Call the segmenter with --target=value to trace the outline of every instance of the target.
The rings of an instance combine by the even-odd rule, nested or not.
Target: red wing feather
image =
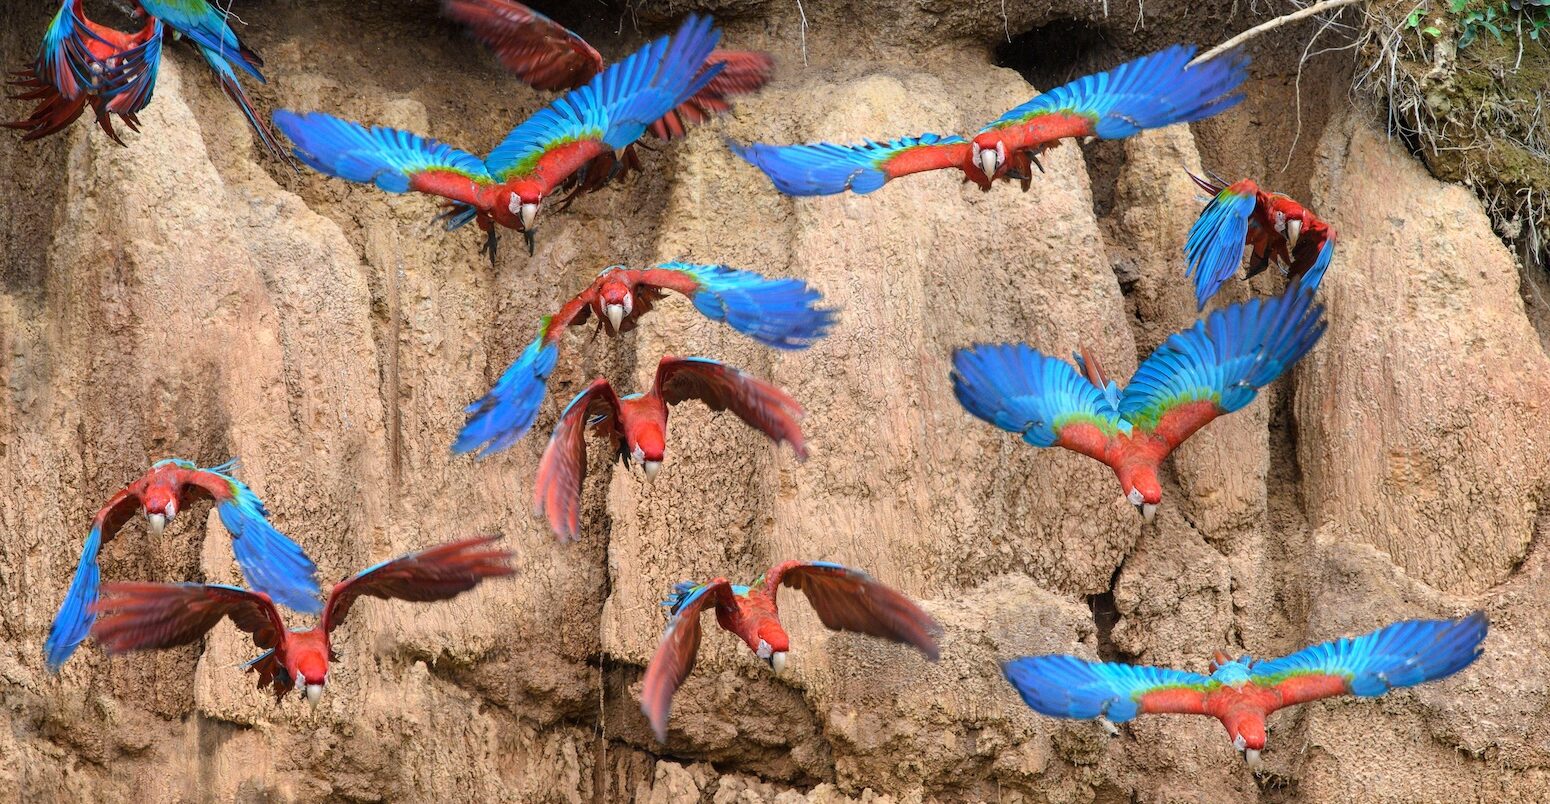
[[[670,619],[657,650],[648,665],[643,682],[641,696],[642,709],[659,741],[666,742],[666,730],[673,696],[693,669],[701,637],[700,616],[708,605],[732,607],[734,603],[731,585],[724,579],[717,579],[693,595]]]
[[[104,544],[114,538],[119,530],[139,512],[142,502],[139,496],[126,487],[118,492],[99,510],[93,521],[93,529],[99,529],[101,540]]]
[[[279,613],[267,595],[224,585],[194,584],[110,583],[103,586],[104,597],[93,608],[99,615],[92,628],[92,634],[108,653],[162,649],[191,643],[200,638],[225,617],[230,617],[236,627],[252,635],[255,645],[263,649],[275,649],[285,629]]]
[[[680,358],[668,356],[661,359],[655,380],[655,389],[668,404],[677,404],[689,399],[698,399],[715,411],[730,410],[744,422],[778,443],[784,441],[790,443],[799,459],[806,459],[807,453],[799,422],[803,412],[799,404],[780,388],[757,379],[736,368],[705,358]]]
[[[443,10],[446,15],[466,26],[472,35],[487,47],[505,67],[526,84],[543,91],[569,90],[581,86],[604,69],[604,61],[600,54],[578,35],[525,5],[507,0],[443,0]]]
[[[1140,712],[1147,713],[1206,714],[1206,694],[1199,689],[1181,688],[1168,688],[1143,694],[1139,701]]]
[[[580,488],[586,465],[585,439],[588,420],[596,416],[608,417],[598,425],[607,428],[618,415],[618,398],[606,379],[598,379],[570,403],[563,412],[540,461],[535,482],[534,505],[537,514],[546,515],[551,528],[562,541],[572,541],[579,538],[579,508]]]
[[[689,126],[699,124],[730,109],[729,97],[757,91],[768,82],[773,72],[774,60],[768,53],[756,51],[714,50],[706,61],[706,69],[723,64],[721,72],[711,79],[703,89],[650,126],[651,133],[660,139],[669,140],[683,136]]]
[[[864,572],[825,562],[786,561],[772,568],[765,576],[766,592],[773,600],[781,584],[802,591],[827,628],[874,636],[914,646],[934,662],[940,656],[936,639],[942,632],[941,626],[912,601],[897,591],[876,581]]]
[[[486,536],[451,542],[386,561],[355,574],[334,586],[323,615],[322,626],[329,633],[343,623],[354,601],[362,596],[420,602],[448,600],[473,588],[486,579],[511,575],[515,572],[508,563],[513,556],[510,551],[491,548],[501,536]]]

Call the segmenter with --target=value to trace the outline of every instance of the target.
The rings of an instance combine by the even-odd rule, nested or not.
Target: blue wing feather
[[[550,320],[546,319],[538,335],[506,370],[488,394],[468,407],[466,412],[468,419],[452,447],[454,453],[462,454],[478,450],[477,457],[482,459],[505,449],[525,435],[532,427],[547,391],[546,383],[556,364],[559,352],[558,343],[545,344]]]
[[[150,16],[157,18],[194,42],[204,53],[211,66],[219,72],[230,72],[227,60],[260,82],[266,81],[256,65],[249,61],[238,38],[227,22],[227,14],[202,0],[139,0],[140,4]]]
[[[1193,280],[1197,302],[1197,309],[1204,309],[1207,302],[1223,284],[1237,272],[1246,242],[1249,218],[1257,202],[1256,197],[1237,194],[1225,188],[1211,200],[1191,227],[1184,249],[1187,266],[1187,276]]]
[[[414,175],[421,172],[444,171],[466,176],[482,184],[493,183],[483,161],[473,155],[432,139],[396,129],[381,127],[368,128],[318,111],[300,115],[284,109],[274,112],[273,121],[295,144],[294,153],[302,162],[324,174],[360,183],[371,183],[388,192],[401,193],[408,191]]]
[[[787,349],[803,349],[825,335],[834,322],[834,309],[816,307],[822,295],[800,279],[788,278],[771,279],[756,273],[734,269],[724,265],[704,265],[670,261],[657,266],[656,270],[677,271],[688,275],[698,283],[700,289],[691,297],[696,309],[711,320],[726,323],[734,329],[774,348]]]
[[[1324,242],[1314,263],[1300,280],[1300,285],[1311,292],[1317,291],[1332,260],[1335,247],[1335,239],[1331,237]]]
[[[1093,118],[1097,135],[1106,139],[1125,138],[1141,130],[1207,118],[1239,103],[1244,97],[1241,93],[1228,95],[1247,79],[1248,56],[1241,51],[1232,51],[1194,67],[1187,66],[1197,50],[1192,46],[1176,45],[1132,61],[1104,73],[1086,76],[1049,91],[1012,110],[987,126],[984,131],[1016,125],[1042,114],[1075,114]]]
[[[89,634],[95,615],[90,609],[99,595],[100,571],[97,558],[101,543],[100,526],[93,526],[83,547],[80,560],[65,599],[55,617],[45,644],[45,656],[50,671],[57,672]]]
[[[870,193],[882,187],[890,179],[884,169],[889,160],[914,147],[959,144],[967,141],[955,135],[944,136],[928,133],[915,137],[905,137],[883,142],[868,140],[858,145],[841,145],[826,142],[783,146],[755,143],[743,146],[728,140],[728,146],[733,152],[765,173],[780,192],[794,196],[828,195],[849,191],[860,194]]]
[[[979,345],[954,352],[951,376],[954,393],[961,405],[973,415],[998,427],[1021,435],[1024,441],[1039,447],[1055,446],[1061,427],[1073,421],[1089,421],[1107,433],[1129,429],[1101,390],[1079,374],[1069,363],[1043,354],[1024,344]]]
[[[1116,723],[1128,721],[1140,713],[1141,698],[1146,694],[1171,688],[1186,687],[1207,690],[1217,685],[1211,678],[1195,673],[1151,666],[1091,662],[1067,655],[1043,655],[1016,659],[1003,664],[1003,672],[1030,708],[1048,716],[1075,719],[1089,719],[1102,716]]]
[[[1465,668],[1480,655],[1488,627],[1484,612],[1478,611],[1466,617],[1453,620],[1410,620],[1393,624],[1353,639],[1340,639],[1313,646],[1279,659],[1255,664],[1250,678],[1257,684],[1271,686],[1291,676],[1306,674],[1342,676],[1347,679],[1349,692],[1359,696],[1378,696],[1391,689],[1409,686],[1446,677]]]
[[[301,612],[316,614],[322,611],[315,565],[298,544],[276,530],[267,519],[267,512],[262,502],[246,485],[227,475],[219,475],[232,485],[233,497],[218,503],[217,510],[223,525],[232,535],[233,552],[250,586],[269,595],[274,601]]]

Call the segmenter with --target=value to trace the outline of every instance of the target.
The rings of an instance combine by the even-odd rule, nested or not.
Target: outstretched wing
[[[104,587],[105,597],[95,608],[100,617],[90,632],[109,654],[176,647],[197,641],[224,617],[230,617],[234,625],[251,636],[260,649],[274,649],[286,629],[278,611],[266,595],[227,585],[205,584],[110,583]]]
[[[675,405],[689,399],[698,399],[714,411],[730,410],[749,426],[760,431],[773,441],[790,443],[798,459],[805,460],[807,453],[799,421],[804,412],[799,404],[780,388],[757,379],[736,368],[708,358],[681,358],[666,356],[659,363],[654,386],[668,404]]]
[[[266,81],[259,70],[264,63],[257,53],[243,45],[227,22],[227,13],[213,6],[206,0],[137,0],[148,14],[158,19],[195,43],[218,72],[230,72],[216,65],[224,65],[228,61],[260,82]]]
[[[1211,678],[1195,673],[1151,666],[1092,662],[1068,655],[1042,655],[1015,659],[1003,665],[1003,672],[1030,708],[1046,716],[1076,719],[1106,718],[1113,723],[1126,722],[1139,714],[1160,713],[1205,714],[1206,694],[1221,685]]]
[[[1197,50],[1192,46],[1175,45],[1102,73],[1086,76],[1042,94],[991,122],[983,131],[1025,128],[1021,136],[1009,137],[1021,147],[1033,147],[1065,137],[1095,136],[1107,139],[1125,138],[1141,130],[1207,118],[1241,102],[1243,94],[1227,94],[1238,88],[1247,77],[1248,56],[1241,51],[1233,51],[1196,66],[1187,66]]]
[[[783,349],[803,349],[825,335],[834,322],[836,310],[816,306],[822,295],[801,280],[793,278],[772,279],[753,272],[734,269],[724,265],[704,265],[670,261],[641,272],[639,282],[676,291],[690,298],[698,311],[713,321],[722,322],[768,346]]]
[[[333,587],[322,621],[324,631],[330,632],[343,624],[354,601],[362,596],[420,602],[447,600],[472,589],[486,579],[513,575],[515,570],[508,564],[515,554],[491,547],[501,536],[485,536],[447,543],[376,564],[340,582]]]
[[[657,39],[621,62],[610,66],[587,84],[563,96],[517,127],[490,153],[487,162],[491,174],[503,183],[535,175],[550,189],[557,187],[584,165],[603,153],[620,150],[639,139],[648,125],[702,89],[718,71],[700,69],[721,35],[709,19],[691,15],[673,36]]]
[[[1104,391],[1082,376],[1070,363],[1046,355],[1024,344],[980,344],[955,351],[951,376],[955,397],[969,413],[1002,429],[1019,434],[1025,442],[1038,447],[1059,446],[1103,461],[1110,438],[1130,429]]]
[[[603,71],[604,61],[601,55],[581,37],[543,14],[512,0],[443,0],[442,7],[445,15],[465,25],[470,33],[491,51],[505,68],[526,84],[542,91],[568,90],[581,86]]]
[[[1171,336],[1141,364],[1120,398],[1120,413],[1137,428],[1161,435],[1172,449],[1219,415],[1236,411],[1253,401],[1259,389],[1278,378],[1312,348],[1324,332],[1323,306],[1314,304],[1314,291],[1303,283],[1293,283],[1280,297],[1254,299],[1216,310],[1189,329]]]
[[[1478,657],[1489,626],[1483,610],[1455,620],[1410,620],[1396,623],[1352,639],[1340,639],[1307,648],[1282,658],[1252,665],[1251,680],[1258,685],[1280,691],[1282,707],[1342,694],[1370,697],[1398,688],[1443,678],[1464,669]]]
[[[783,146],[755,143],[745,146],[728,141],[728,148],[765,173],[781,193],[794,196],[830,195],[848,191],[866,195],[880,188],[888,181],[907,175],[930,170],[957,168],[984,186],[983,173],[971,163],[969,142],[955,135],[944,136],[929,133],[916,137],[906,137],[884,142],[866,141],[858,145],[822,143]]]
[[[79,562],[68,591],[53,621],[45,645],[45,657],[50,670],[57,672],[89,634],[94,618],[92,607],[98,602],[100,573],[97,557],[102,543],[111,540],[139,509],[142,501],[126,487],[117,493],[97,513],[83,547]]]
[[[941,626],[909,598],[860,571],[830,562],[787,561],[773,567],[763,579],[772,600],[781,585],[802,591],[827,628],[870,635],[913,646],[934,662],[939,658],[937,639],[942,633]]]
[[[221,467],[186,470],[181,478],[187,489],[200,491],[214,500],[223,525],[231,534],[234,555],[249,584],[275,601],[296,610],[314,614],[321,611],[320,592],[316,578],[316,566],[300,546],[274,528],[267,518],[267,511],[261,499],[244,484],[225,472],[234,470],[237,462],[233,461]]]
[[[683,136],[689,126],[699,124],[730,109],[729,96],[751,93],[763,87],[771,77],[774,65],[773,58],[765,52],[714,50],[703,68],[721,70],[703,89],[652,124],[649,129],[654,136],[668,140]]]
[[[1246,245],[1250,218],[1257,206],[1260,194],[1257,184],[1249,178],[1219,189],[1217,183],[1191,175],[1196,184],[1215,193],[1190,229],[1184,249],[1188,276],[1194,285],[1198,309],[1204,309],[1207,302],[1227,280],[1236,274]]]
[[[707,606],[734,606],[732,586],[723,578],[709,583],[681,588],[669,602],[673,605],[672,613],[657,650],[648,665],[642,685],[641,706],[658,740],[665,743],[672,698],[694,666],[701,637],[700,616]]]
[[[369,183],[389,192],[401,193],[413,190],[447,198],[467,204],[477,204],[480,189],[494,184],[483,161],[472,155],[435,140],[400,130],[382,127],[368,128],[318,111],[300,115],[284,109],[274,112],[274,122],[295,144],[294,153],[303,163],[324,174],[360,183]]]
[[[573,541],[579,538],[579,510],[580,488],[586,469],[585,431],[589,423],[601,429],[611,428],[613,419],[618,415],[618,399],[607,379],[598,379],[574,398],[563,411],[540,461],[535,480],[534,505],[536,514],[547,517],[550,527],[561,541]]]

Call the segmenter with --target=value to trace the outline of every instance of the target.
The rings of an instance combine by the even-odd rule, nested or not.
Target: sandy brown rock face
[[[1414,800],[1417,793],[1500,802],[1545,798],[1545,608],[1546,356],[1519,297],[1518,270],[1469,193],[1437,183],[1361,118],[1325,125],[1337,103],[1309,89],[1295,160],[1283,121],[1300,47],[1265,43],[1246,105],[1216,122],[1050,154],[1031,191],[981,192],[946,173],[909,178],[865,197],[785,199],[720,140],[785,142],[972,130],[1035,92],[1019,74],[990,63],[999,35],[1054,24],[1018,51],[1032,75],[1053,75],[1061,47],[1106,66],[1186,35],[1163,21],[1179,4],[1119,9],[1102,38],[1061,39],[1061,16],[1101,21],[1092,9],[973,4],[808,3],[807,66],[794,7],[738,0],[708,6],[730,21],[728,43],[774,50],[778,79],[729,118],[646,157],[646,174],[544,217],[531,259],[512,236],[492,268],[473,233],[430,228],[436,202],[289,171],[257,154],[240,117],[180,45],[129,149],[117,148],[83,125],[37,146],[0,136],[0,631],[0,789],[23,799],[759,802]],[[950,396],[950,350],[977,341],[1027,341],[1059,356],[1090,342],[1117,377],[1195,315],[1179,252],[1198,205],[1183,168],[1251,172],[1308,199],[1341,230],[1340,254],[1326,285],[1331,330],[1300,371],[1196,436],[1169,464],[1158,522],[1144,529],[1107,469],[1074,454],[1035,450],[967,415]],[[110,661],[88,644],[58,678],[44,670],[40,648],[96,506],[155,459],[174,454],[212,464],[236,455],[280,527],[309,549],[329,582],[375,561],[450,538],[500,532],[517,555],[518,578],[441,605],[362,601],[337,639],[342,658],[316,711],[294,698],[278,705],[239,670],[252,645],[227,625],[193,648]],[[1267,776],[1250,775],[1212,721],[1143,718],[1110,739],[1096,725],[1041,719],[1001,679],[1000,662],[1046,651],[1201,669],[1213,648],[1269,656],[1406,617],[1454,615],[1480,606],[1494,621],[1483,659],[1455,679],[1372,701],[1328,701],[1274,716]],[[481,152],[545,99],[505,77],[426,2],[244,8],[248,36],[271,65],[259,102],[402,126]],[[465,405],[484,392],[552,310],[606,265],[678,258],[804,277],[842,311],[834,334],[806,352],[774,353],[670,300],[621,341],[572,333],[533,436],[483,463],[449,454]],[[675,702],[667,745],[656,744],[639,712],[640,679],[667,617],[659,602],[677,580],[723,576],[748,582],[777,560],[796,557],[853,563],[917,598],[945,627],[939,664],[899,646],[824,630],[798,592],[780,596],[795,647],[781,677],[708,622],[698,666]],[[718,357],[787,388],[805,405],[809,460],[692,403],[674,410],[666,466],[652,486],[591,449],[579,544],[558,546],[528,510],[535,466],[560,407],[595,375],[640,390],[664,353]],[[201,506],[152,542],[135,523],[103,552],[107,578],[240,582],[223,527]],[[687,4],[644,10],[639,33],[617,16],[546,7],[619,56]],[[23,25],[0,32],[0,60],[22,62],[48,10],[28,3]],[[1222,6],[1186,31],[1209,42],[1247,24]],[[1228,285],[1228,300],[1279,290],[1281,278]]]

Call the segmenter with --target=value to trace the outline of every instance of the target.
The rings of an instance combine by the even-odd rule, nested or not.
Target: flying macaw
[[[1344,638],[1310,647],[1278,659],[1263,661],[1216,652],[1206,675],[1150,666],[1092,662],[1068,655],[1048,655],[1018,658],[1004,664],[1004,673],[1030,708],[1054,718],[1097,719],[1112,733],[1118,734],[1113,724],[1125,722],[1140,714],[1161,713],[1209,715],[1221,721],[1238,752],[1257,770],[1266,740],[1265,721],[1273,711],[1297,704],[1345,694],[1371,698],[1389,691],[1447,677],[1465,668],[1479,656],[1488,625],[1484,612],[1479,611],[1457,620],[1404,620],[1356,638]]]
[[[719,627],[737,636],[778,674],[783,670],[790,640],[778,617],[777,592],[782,585],[802,591],[827,629],[870,635],[913,646],[933,662],[939,657],[937,639],[943,631],[940,625],[907,597],[858,570],[827,562],[787,561],[776,565],[749,586],[734,585],[722,577],[700,585],[690,581],[680,582],[663,605],[670,607],[670,618],[660,644],[646,670],[641,695],[642,709],[659,741],[665,742],[672,697],[693,669],[701,637],[700,616],[708,607],[714,610]]]
[[[591,425],[596,436],[609,438],[612,451],[628,466],[631,460],[641,463],[648,480],[654,478],[664,458],[669,406],[696,398],[714,411],[729,410],[776,443],[789,442],[800,461],[808,456],[799,423],[803,409],[783,390],[718,361],[706,358],[665,356],[660,361],[652,388],[646,393],[619,397],[606,379],[599,378],[567,404],[541,458],[535,484],[534,504],[537,515],[546,515],[553,532],[564,542],[579,538],[579,495],[586,468],[585,429]]]
[[[605,69],[604,57],[580,36],[533,9],[510,0],[443,0],[443,13],[466,26],[472,35],[487,47],[508,70],[529,86],[546,91],[568,91],[583,85]],[[722,71],[695,95],[651,124],[647,130],[659,139],[668,140],[683,136],[689,125],[698,124],[730,109],[730,96],[752,93],[767,83],[773,70],[773,59],[767,52],[718,50],[711,51],[705,66],[723,65]],[[633,143],[617,159],[612,151],[600,154],[584,168],[573,195],[598,189],[610,179],[640,167]]]
[[[1252,300],[1216,310],[1190,328],[1172,335],[1139,366],[1123,391],[1105,375],[1098,361],[1084,351],[1076,357],[1076,366],[1021,344],[978,345],[955,351],[951,377],[956,398],[969,413],[1004,430],[1020,434],[1025,442],[1038,447],[1060,446],[1099,460],[1114,469],[1125,495],[1149,523],[1162,499],[1158,473],[1162,461],[1183,441],[1217,417],[1249,405],[1260,388],[1275,380],[1310,350],[1324,332],[1323,307],[1314,305],[1314,287],[1295,282],[1282,296]]]
[[[253,107],[241,85],[232,65],[261,83],[267,83],[259,69],[265,64],[260,56],[241,42],[228,23],[228,13],[204,0],[135,0],[134,17],[147,16],[158,19],[194,44],[210,68],[215,72],[222,89],[239,108],[267,150],[283,160],[286,156],[270,128]]]
[[[255,645],[266,651],[245,666],[258,674],[258,689],[272,685],[278,702],[295,687],[303,687],[308,702],[316,706],[325,688],[330,662],[338,659],[331,647],[331,632],[341,625],[355,600],[362,596],[422,602],[445,601],[473,588],[486,579],[512,575],[511,552],[490,547],[499,535],[451,542],[374,565],[339,582],[332,589],[318,625],[309,630],[287,630],[280,613],[267,594],[227,585],[205,584],[110,583],[105,588],[106,596],[94,609],[102,615],[90,632],[109,654],[176,647],[197,641],[226,616],[237,628],[252,635]]]
[[[34,140],[60,131],[76,120],[89,103],[99,126],[115,143],[124,144],[112,125],[111,115],[116,115],[132,130],[138,130],[137,114],[150,103],[159,67],[163,32],[162,23],[149,19],[139,32],[130,35],[87,19],[80,0],[65,0],[46,31],[39,54],[33,63],[15,73],[11,84],[24,90],[15,99],[39,101],[29,118],[0,125],[25,131],[23,141]]]
[[[489,393],[467,409],[468,420],[452,449],[460,454],[478,450],[480,458],[501,451],[525,435],[533,423],[546,392],[546,383],[556,364],[566,328],[582,325],[595,315],[600,330],[612,335],[627,332],[671,289],[689,298],[705,317],[725,323],[767,345],[782,349],[805,349],[832,326],[835,310],[814,306],[822,296],[799,279],[774,279],[725,266],[671,262],[640,271],[617,265],[605,268],[593,283],[541,323],[539,335],[509,367]]]
[[[1192,181],[1213,196],[1191,228],[1184,250],[1190,279],[1194,282],[1199,310],[1238,269],[1245,245],[1251,247],[1251,258],[1245,279],[1254,277],[1276,262],[1294,279],[1306,276],[1305,282],[1317,287],[1332,258],[1337,232],[1309,209],[1281,193],[1263,192],[1253,180],[1247,178],[1231,185],[1212,174],[1209,179],[1190,174]]]
[[[103,542],[111,540],[136,513],[144,514],[151,536],[159,537],[170,520],[199,500],[212,499],[224,527],[231,533],[234,556],[250,584],[291,608],[310,613],[319,611],[316,567],[299,545],[280,533],[269,522],[264,504],[248,487],[230,475],[237,465],[236,461],[204,469],[185,459],[160,460],[144,475],[115,494],[96,514],[71,585],[53,623],[44,649],[49,668],[57,672],[88,634],[93,620],[92,606],[97,601],[100,576],[97,556]]]
[[[971,141],[956,135],[925,134],[883,142],[867,141],[855,146],[824,143],[784,146],[756,143],[746,146],[728,143],[735,152],[767,174],[780,192],[795,196],[827,195],[848,191],[863,194],[875,191],[889,180],[928,170],[955,168],[985,191],[996,179],[1019,179],[1025,192],[1031,184],[1033,166],[1043,170],[1037,157],[1066,138],[1124,139],[1142,130],[1205,119],[1241,102],[1243,94],[1230,94],[1246,79],[1249,58],[1236,50],[1196,66],[1188,66],[1196,51],[1193,46],[1175,45],[1105,72],[1084,77],[1049,91],[1008,112],[981,130]]]
[[[583,168],[603,154],[617,152],[639,139],[650,124],[702,90],[720,71],[704,62],[721,35],[708,18],[691,15],[673,37],[662,37],[592,78],[586,85],[563,96],[514,129],[484,160],[445,144],[404,131],[380,127],[371,128],[316,112],[300,116],[285,109],[275,112],[275,123],[294,141],[297,158],[322,173],[398,193],[413,190],[449,199],[448,209],[440,216],[449,231],[476,219],[487,235],[484,249],[494,261],[496,239],[495,224],[523,232],[532,253],[532,232],[540,204],[556,190],[574,183]]]

